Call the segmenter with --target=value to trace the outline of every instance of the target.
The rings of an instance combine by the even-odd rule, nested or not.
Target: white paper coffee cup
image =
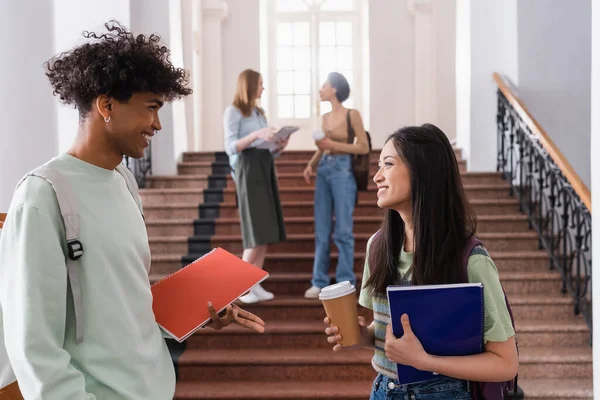
[[[313,132],[312,136],[315,141],[317,141],[321,140],[325,138],[325,134],[322,130],[318,130]]]

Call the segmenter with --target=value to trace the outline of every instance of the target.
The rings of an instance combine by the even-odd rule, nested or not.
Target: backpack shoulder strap
[[[57,170],[46,164],[30,172],[18,182],[17,189],[29,176],[35,176],[46,180],[53,188],[57,199],[61,215],[64,222],[68,251],[67,266],[67,272],[73,299],[74,310],[76,322],[76,344],[83,342],[83,330],[84,326],[83,305],[81,287],[76,261],[84,254],[83,246],[79,240],[80,228],[80,212],[77,200],[67,179]]]
[[[470,236],[467,240],[465,247],[463,250],[462,259],[462,265],[465,269],[465,272],[468,264],[468,260],[471,255],[475,252],[477,251],[477,247],[483,245],[483,243],[475,236]]]
[[[121,174],[125,181],[128,189],[131,195],[134,199],[143,218],[143,209],[139,192],[139,187],[135,178],[133,174],[127,167],[120,163],[116,168],[117,172]]]
[[[350,115],[352,110],[348,110],[347,115],[348,136],[348,142],[349,144],[353,144],[354,142],[355,134],[354,129],[351,123],[351,115]]]

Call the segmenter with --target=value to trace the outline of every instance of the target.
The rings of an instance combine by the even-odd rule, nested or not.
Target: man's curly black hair
[[[58,95],[63,103],[75,106],[83,117],[90,111],[94,99],[103,94],[116,99],[121,102],[127,102],[135,92],[149,92],[164,95],[166,102],[192,94],[192,90],[187,87],[188,75],[184,69],[175,68],[169,60],[170,50],[160,43],[161,38],[155,34],[135,36],[118,22],[113,20],[104,25],[108,32],[98,35],[93,32],[84,31],[83,36],[91,41],[54,57],[45,63],[46,73],[53,88],[53,94]]]

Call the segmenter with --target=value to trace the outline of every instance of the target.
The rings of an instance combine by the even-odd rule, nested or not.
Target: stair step
[[[528,379],[547,378],[587,378],[592,376],[592,348],[589,346],[571,347],[521,347],[519,351],[519,378],[523,378],[524,381]]]
[[[593,399],[593,380],[591,376],[589,378],[573,379],[562,379],[558,378],[554,379],[543,378],[535,379],[519,379],[519,386],[523,389],[527,399],[544,400],[589,400]]]
[[[528,220],[525,215],[516,214],[514,215],[483,215],[478,217],[478,234],[494,232],[529,232]],[[226,235],[241,234],[240,223],[239,218],[218,218],[217,220],[209,219],[199,219],[194,222],[194,229],[195,235]],[[314,217],[285,217],[284,221],[287,234],[310,234],[314,233]],[[354,217],[354,233],[374,233],[380,228],[381,222],[381,218],[379,214],[374,216],[360,216]],[[157,236],[168,235],[179,235],[188,234],[189,229],[186,225],[184,233],[178,233],[174,232],[148,234]],[[152,221],[147,221],[148,227],[150,231]]]
[[[144,204],[144,212],[146,219],[183,218],[193,220],[201,217],[206,217],[219,216],[223,218],[238,218],[238,211],[236,202],[222,203],[204,203],[206,216],[199,215],[199,202],[184,203],[178,202],[176,203],[148,204]],[[509,198],[510,199],[475,199],[470,202],[478,215],[516,215],[518,212],[518,200]],[[282,202],[282,209],[285,217],[312,217],[314,214],[314,201],[292,201]],[[382,215],[383,211],[377,207],[373,200],[360,201],[355,207],[354,216],[367,216]]]
[[[230,349],[225,350],[186,350],[179,359],[179,372],[178,376],[181,381],[259,381],[282,381],[293,380],[298,382],[311,381],[327,381],[336,380],[353,381],[360,380],[365,381],[374,379],[376,374],[370,364],[373,353],[371,349],[334,353],[333,351],[325,352],[321,349],[303,349],[299,350],[281,349],[276,352],[266,350]]]
[[[331,381],[304,381],[298,382],[292,380],[283,382],[228,382],[222,385],[216,385],[209,382],[178,382],[175,399],[200,400],[278,399],[287,400],[331,400],[335,399],[362,400],[369,397],[372,384],[371,380],[353,382],[345,381],[341,385],[339,380]],[[589,379],[536,379],[520,380],[519,384],[526,394],[527,399],[544,400],[593,400],[593,380]]]
[[[209,161],[212,162],[216,160],[222,162],[228,162],[228,155],[224,152],[221,151],[217,152],[183,152],[182,162]],[[289,150],[282,153],[275,161],[277,163],[293,161],[306,164],[314,154],[315,150]],[[380,155],[381,149],[373,149],[370,154],[370,160],[377,162]],[[462,160],[462,149],[454,147],[454,151],[457,159]]]
[[[151,176],[152,188],[169,187],[190,188],[205,187],[208,183],[208,176],[211,175],[211,178],[220,180],[223,187],[235,188],[232,175],[228,171],[224,174],[220,174],[202,173],[202,171],[212,171],[212,163],[185,162],[179,164],[179,170],[184,175],[172,176]],[[286,172],[278,171],[277,176],[279,186],[309,186],[314,185],[314,177],[311,183],[306,183],[302,172],[305,166],[295,166],[296,171],[290,171]],[[461,176],[463,184],[491,184],[503,182],[500,173],[492,172],[462,172]],[[370,178],[372,179],[377,172],[378,168],[376,163],[372,163],[370,170]],[[278,169],[282,169],[281,165]]]
[[[154,189],[141,189],[140,193],[143,203],[151,205],[189,202],[202,203],[206,199],[207,202],[227,202],[234,203],[236,200],[236,193],[235,189],[230,187],[222,189],[182,188]],[[475,199],[505,199],[509,198],[509,186],[505,183],[500,183],[496,184],[464,184],[465,193],[470,200]],[[280,198],[281,202],[292,201],[310,201],[314,200],[314,186],[303,187],[285,186],[279,186]],[[359,200],[373,201],[374,206],[376,199],[376,187],[373,183],[366,191],[362,191],[358,193]]]
[[[320,321],[326,316],[321,301],[305,299],[297,296],[278,296],[273,300],[261,303],[240,305],[246,309],[259,316],[265,321],[282,320],[307,320]],[[570,317],[573,313],[572,300],[570,296],[549,295],[545,296],[537,295],[513,295],[510,299],[511,307],[516,320],[537,319],[544,319],[551,315],[555,318],[562,319]],[[368,318],[372,312],[361,307],[360,314]]]
[[[495,198],[509,198],[509,185],[505,183],[499,183],[497,184],[482,184],[464,185],[464,189],[468,199]],[[296,187],[280,186],[279,188],[281,201],[298,200],[314,200],[314,186],[302,187]],[[371,200],[375,202],[377,189],[375,185],[371,184],[367,191],[362,191],[358,193],[359,200]],[[222,201],[230,202],[234,202],[236,196],[235,189],[226,187],[223,191],[223,197]]]
[[[202,400],[206,399],[217,400],[271,400],[363,400],[369,397],[373,380],[349,381],[345,380],[321,381],[310,381],[291,379],[286,381],[274,382],[259,382],[245,381],[239,382],[233,381],[221,384],[216,384],[209,382],[178,382],[175,400]]]
[[[221,218],[215,219],[205,218],[192,221],[188,219],[146,219],[146,225],[149,236],[186,236],[241,235],[240,218],[231,218]],[[532,232],[528,226],[526,215],[514,214],[516,215],[483,215],[478,218],[478,234],[501,232]],[[284,222],[287,234],[291,235],[298,234],[314,234],[314,217],[284,217]],[[381,222],[380,214],[373,216],[360,216],[354,217],[354,230],[355,234],[364,233],[372,234],[380,228]]]
[[[301,348],[303,349],[280,349],[274,352],[267,349],[188,350],[179,359],[179,379],[183,381],[228,381],[250,380],[254,381],[305,380],[326,381],[340,379],[347,381],[372,379],[375,375],[370,363],[374,351],[368,349],[335,353],[331,350]],[[556,347],[521,347],[519,358],[519,377],[523,379],[550,378],[587,378],[592,376],[592,351],[590,347],[570,347],[566,348]]]
[[[331,345],[327,342],[324,332],[325,326],[322,321],[267,321],[264,334],[259,334],[244,328],[235,325],[221,331],[217,331],[209,329],[199,331],[186,341],[188,349],[271,349],[294,348],[331,349]],[[537,347],[541,346],[552,347],[579,347],[589,346],[590,332],[582,317],[572,317],[559,320],[535,320],[517,321],[517,334],[520,347]],[[372,316],[366,318],[368,323],[372,321]]]
[[[139,191],[144,207],[154,205],[167,205],[179,203],[189,203],[202,204],[204,201],[204,194],[207,189],[201,188],[187,188],[183,189],[179,188],[163,188],[159,189],[140,189]]]
[[[190,237],[184,236],[150,236],[149,239],[152,255],[165,254],[183,255],[189,252],[194,253],[207,252],[216,247],[221,247],[232,253],[240,253],[244,250],[241,235],[217,235],[213,236],[194,236]],[[484,233],[479,235],[489,249],[498,250],[536,250],[538,246],[537,234],[533,232],[517,232],[513,233]],[[280,243],[269,246],[269,250],[276,253],[291,252],[314,252],[315,246],[314,236],[309,234],[290,234],[285,242]],[[371,234],[356,233],[355,238],[355,249],[365,249]],[[337,247],[332,242],[332,250],[336,251]]]
[[[492,251],[490,254],[500,272],[528,272],[543,271],[547,268],[548,262],[548,254],[543,250],[537,251],[500,251],[496,252]],[[271,273],[295,271],[300,272],[309,272],[313,270],[314,253],[266,253],[265,269]],[[201,254],[191,255],[182,257],[178,255],[153,255],[151,271],[154,274],[165,274],[172,273],[180,269],[182,265],[186,265],[203,255]],[[354,271],[358,272],[362,272],[364,268],[365,253],[360,251],[355,253]],[[331,269],[335,268],[338,258],[338,253],[331,253]],[[237,253],[238,258],[242,255]]]
[[[553,293],[560,296],[560,290],[562,281],[560,275],[552,272],[532,273],[520,273],[501,275],[503,286],[508,296],[526,294],[533,295],[548,294]],[[271,274],[267,280],[263,282],[262,286],[267,290],[274,293],[277,296],[293,296],[302,297],[304,293],[310,286],[312,274],[308,272],[302,273],[294,273],[277,272]],[[167,274],[150,274],[150,281],[155,282],[167,276]],[[356,273],[359,287],[362,281],[362,272]],[[334,278],[334,274],[332,272],[329,277]]]
[[[199,175],[187,176],[183,175],[169,176],[164,176],[152,175],[147,177],[147,188],[150,189],[179,188],[190,188],[203,189],[209,187],[209,180],[208,175]]]

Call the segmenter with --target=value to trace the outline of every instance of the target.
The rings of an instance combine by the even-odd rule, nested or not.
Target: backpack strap
[[[64,223],[68,250],[67,267],[68,279],[73,298],[74,311],[76,322],[76,343],[80,344],[83,340],[84,319],[83,314],[83,304],[81,286],[76,262],[84,253],[83,246],[79,240],[80,228],[80,215],[79,206],[69,183],[61,173],[47,165],[45,165],[36,169],[29,173],[18,183],[17,188],[30,176],[36,176],[45,179],[53,187]]]
[[[67,262],[67,273],[73,299],[73,303],[76,325],[76,344],[83,342],[84,322],[82,293],[80,280],[76,262],[83,256],[84,252],[82,244],[79,240],[80,228],[80,214],[78,202],[67,179],[59,172],[48,165],[44,165],[25,175],[18,184],[17,189],[29,176],[36,176],[45,179],[53,188],[57,199],[61,215],[64,222],[68,253]],[[137,183],[134,176],[128,168],[121,164],[116,169],[125,180],[127,187],[143,217],[143,211]]]
[[[476,247],[481,246],[484,244],[475,236],[470,236],[467,240],[465,247],[463,251],[462,259],[462,263],[461,265],[465,268],[465,274],[467,270],[468,260],[471,255],[474,251]]]
[[[120,164],[116,167],[116,171],[120,173],[124,179],[126,183],[128,189],[130,193],[134,199],[139,210],[143,217],[144,217],[142,204],[141,199],[139,195],[139,187],[135,178],[132,172],[127,167],[122,164]]]
[[[348,110],[347,115],[348,138],[348,142],[349,144],[353,144],[354,143],[355,133],[354,129],[351,123],[351,118],[350,114],[352,110]]]

